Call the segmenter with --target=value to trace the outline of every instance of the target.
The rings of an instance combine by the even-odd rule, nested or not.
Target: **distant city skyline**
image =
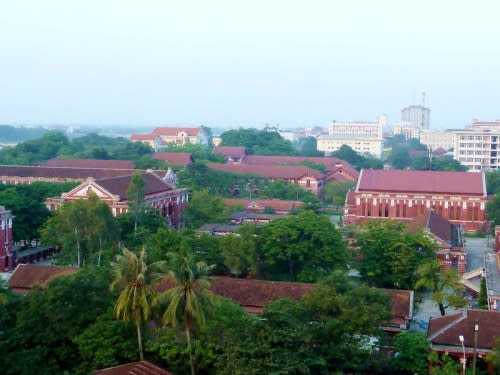
[[[462,128],[474,119],[493,120],[500,118],[500,54],[496,27],[500,4],[492,0],[469,2],[421,0],[417,6],[397,0],[363,1],[265,1],[241,2],[215,0],[211,2],[113,1],[68,2],[61,0],[21,1],[0,4],[0,124],[114,126],[147,127],[182,124],[222,128],[255,127],[267,123],[285,128],[327,126],[330,121],[373,121],[378,115],[387,114],[389,126],[401,120],[401,108],[420,103],[421,93],[426,92],[426,106],[431,109],[430,129]]]

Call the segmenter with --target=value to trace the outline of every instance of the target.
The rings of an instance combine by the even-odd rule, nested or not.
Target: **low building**
[[[437,257],[441,263],[441,270],[453,268],[462,274],[466,271],[467,259],[467,254],[465,250],[462,235],[462,231],[460,225],[451,223],[450,221],[438,215],[431,209],[421,215],[416,217],[409,222],[407,230],[413,232],[421,230],[433,240],[438,247]]]
[[[381,170],[365,169],[361,171],[356,189],[347,194],[344,212],[344,223],[349,224],[354,224],[372,219],[392,219],[407,222],[431,209],[454,224],[459,224],[467,232],[483,231],[487,229],[488,223],[485,217],[485,208],[487,200],[485,177],[482,173],[429,171],[394,170]]]
[[[454,148],[455,144],[455,140],[456,134],[452,131],[440,131],[422,130],[420,133],[420,143],[426,145],[429,149],[434,150],[441,148],[447,151]]]
[[[162,147],[170,145],[179,145],[181,146],[189,144],[193,144],[208,145],[210,142],[210,133],[208,129],[204,127],[158,127],[148,134],[135,134],[131,135],[130,140],[133,142],[142,142],[147,144],[156,150]]]
[[[219,223],[214,223],[212,224],[205,224],[196,230],[199,233],[205,233],[212,236],[223,236],[229,234],[233,234],[238,227],[239,226],[229,224]]]
[[[70,275],[77,272],[78,268],[43,265],[23,264],[18,264],[7,283],[14,293],[28,293],[36,286],[44,289],[50,281],[57,277],[64,275]]]
[[[278,199],[262,200],[240,199],[223,199],[224,204],[228,206],[240,206],[249,212],[254,212],[263,213],[267,209],[271,209],[275,214],[282,215],[287,215],[293,210],[300,209],[304,207],[304,203],[299,201],[280,200]]]
[[[235,164],[227,164],[207,163],[208,167],[213,169],[230,173],[244,174],[261,176],[271,180],[283,180],[292,184],[296,184],[303,189],[312,192],[313,194],[320,195],[323,189],[325,176],[322,172],[303,166],[283,166],[271,165],[267,166],[259,165]]]
[[[435,352],[442,354],[446,353],[460,362],[465,357],[470,368],[470,366],[475,352],[477,356],[478,367],[484,368],[487,367],[486,358],[491,352],[495,346],[496,339],[500,337],[500,312],[487,311],[483,310],[464,310],[463,312],[430,319],[427,334],[427,338],[430,343],[430,349]]]
[[[13,216],[11,211],[6,209],[4,206],[0,206],[0,224],[1,228],[0,235],[0,272],[10,271],[16,267],[17,261],[16,257],[16,253],[14,249],[13,228]]]
[[[247,152],[245,147],[222,146],[218,146],[214,148],[214,153],[218,154],[224,157],[225,161],[229,163],[241,163],[247,155]]]
[[[258,212],[240,211],[242,212],[236,212],[230,215],[230,220],[231,224],[235,225],[252,224],[259,225],[266,224],[274,220],[278,219],[283,218],[283,215],[270,213]]]
[[[488,125],[480,126],[473,126],[469,129],[459,130],[454,131],[455,135],[453,148],[454,158],[464,165],[468,167],[469,171],[477,172],[482,171],[498,170],[500,167],[500,127],[486,126]]]
[[[94,193],[102,200],[106,202],[115,216],[128,212],[129,206],[127,192],[132,176],[132,175],[125,176],[96,180],[91,177],[70,191],[61,195],[61,197],[48,198],[45,203],[49,210],[54,211],[58,209],[64,202],[83,199],[88,199],[89,193]],[[188,201],[188,191],[185,189],[175,189],[161,178],[153,173],[148,172],[140,174],[145,183],[145,203],[157,209],[159,215],[166,218],[172,227],[179,228],[182,224],[181,219],[182,213],[186,206]]]
[[[347,145],[355,151],[363,155],[368,154],[377,158],[381,158],[383,153],[384,141],[381,139],[372,137],[372,138],[360,135],[320,135],[317,139],[317,149],[327,154],[337,151],[344,145]]]
[[[181,152],[156,152],[152,155],[154,160],[162,160],[175,167],[180,167],[184,168],[194,163],[195,161],[191,153]]]

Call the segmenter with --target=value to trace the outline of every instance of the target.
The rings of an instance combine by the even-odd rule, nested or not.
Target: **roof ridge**
[[[460,316],[456,319],[452,321],[437,331],[432,335],[427,338],[431,341],[458,323],[462,321],[468,317],[468,313],[466,309],[461,313],[459,313]]]

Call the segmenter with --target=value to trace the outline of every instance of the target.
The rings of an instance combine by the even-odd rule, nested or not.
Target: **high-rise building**
[[[401,110],[402,114],[401,118],[402,122],[411,123],[413,127],[420,129],[429,129],[430,125],[430,109],[425,107],[422,105],[412,105]]]

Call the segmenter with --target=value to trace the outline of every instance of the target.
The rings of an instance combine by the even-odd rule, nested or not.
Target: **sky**
[[[462,128],[474,118],[489,120],[500,119],[500,31],[498,27],[499,2],[495,0],[385,0],[303,1],[260,0],[244,1],[102,0],[94,1],[17,0],[0,2],[0,124],[62,124],[154,126],[186,124],[219,127],[258,127],[265,123],[278,124],[283,129],[307,126],[326,126],[330,121],[371,120],[384,113],[391,123],[398,121],[402,107],[421,103],[421,93],[426,92],[426,104],[431,110],[431,128]]]

